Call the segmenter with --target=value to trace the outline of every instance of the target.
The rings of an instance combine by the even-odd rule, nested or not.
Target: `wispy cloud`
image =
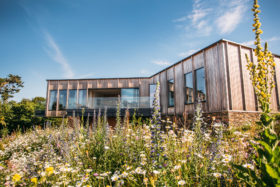
[[[167,66],[171,64],[169,61],[163,60],[153,60],[152,63],[160,66]]]
[[[196,49],[192,49],[185,52],[182,52],[177,55],[180,57],[187,57],[193,54],[199,50]]]
[[[92,78],[94,75],[94,73],[87,73],[89,74],[84,74],[77,77],[79,78]]]
[[[143,75],[150,75],[151,73],[151,72],[145,69],[141,69],[143,70],[140,70],[140,74]]]
[[[191,19],[192,23],[195,24],[200,20],[209,14],[212,10],[211,8],[203,8],[203,5],[201,1],[199,0],[194,0],[193,8],[192,13],[188,15],[188,18]]]
[[[178,29],[185,28],[185,33],[190,36],[201,37],[208,36],[213,33],[217,34],[228,34],[234,31],[238,26],[241,22],[243,17],[247,10],[250,0],[215,0],[211,1],[203,0],[193,0],[192,8],[192,12],[179,18],[172,20],[175,22]]]
[[[174,23],[179,22],[183,22],[187,20],[188,18],[188,16],[184,16],[173,20],[173,22],[176,22]]]
[[[207,36],[211,33],[212,29],[212,27],[208,22],[207,15],[210,14],[213,9],[211,8],[204,8],[203,2],[200,0],[194,0],[193,8],[192,13],[187,16],[190,20],[193,28],[196,29],[196,30],[198,34],[203,36]]]
[[[44,31],[44,37],[46,41],[48,48],[45,48],[45,50],[52,60],[53,60],[59,64],[60,64],[63,70],[64,76],[66,78],[73,78],[74,76],[73,70],[71,68],[67,60],[64,56],[58,45],[55,41],[51,34],[46,31]]]
[[[280,37],[279,36],[275,36],[273,37],[272,37],[268,39],[262,39],[262,43],[266,42],[270,42],[279,41],[280,39]],[[255,41],[256,40],[250,40],[252,41],[247,41],[240,44],[242,44],[248,46],[253,46]]]
[[[245,7],[247,1],[245,1],[235,0],[231,2],[230,6],[227,11],[222,14],[221,16],[216,19],[216,23],[219,30],[221,34],[226,34],[230,33],[235,30],[238,25],[241,21],[243,16],[247,9],[246,5]],[[237,3],[238,2],[240,3]]]

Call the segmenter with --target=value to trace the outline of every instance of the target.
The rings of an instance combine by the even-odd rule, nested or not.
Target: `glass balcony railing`
[[[86,105],[86,106],[77,105],[77,108],[99,109],[101,109],[108,108],[106,109],[113,108],[117,108],[118,102],[119,102],[119,98],[117,97],[91,97],[93,98],[88,98],[88,102]],[[123,108],[152,108],[152,97],[120,97],[120,107]]]

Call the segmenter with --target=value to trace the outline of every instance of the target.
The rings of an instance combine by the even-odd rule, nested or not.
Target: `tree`
[[[0,78],[0,93],[2,101],[4,104],[7,103],[8,99],[13,97],[13,94],[18,93],[23,86],[23,83],[20,76],[16,75],[9,74],[8,77],[4,78]]]
[[[35,105],[35,110],[45,110],[46,99],[43,97],[36,97],[32,99],[32,101]]]
[[[6,122],[5,118],[8,109],[7,106],[8,99],[13,97],[13,94],[18,93],[23,86],[23,83],[20,76],[16,75],[9,74],[8,77],[4,78],[0,78],[0,94],[1,98],[0,103],[0,124],[4,126],[6,126]]]

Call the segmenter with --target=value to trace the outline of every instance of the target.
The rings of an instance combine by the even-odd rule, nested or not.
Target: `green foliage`
[[[0,78],[0,93],[3,104],[7,102],[9,98],[13,97],[13,94],[18,93],[23,86],[23,83],[20,76],[16,75],[9,74],[8,77],[4,78]]]
[[[262,110],[262,113],[260,117],[260,121],[257,122],[261,130],[252,145],[256,153],[253,159],[253,163],[251,164],[238,165],[234,164],[232,165],[237,169],[238,177],[249,185],[256,186],[280,186],[280,150],[279,133],[275,133],[275,119],[270,113],[270,101],[272,89],[274,88],[274,69],[275,63],[272,54],[268,51],[266,42],[264,51],[262,51],[260,36],[262,32],[260,29],[261,24],[259,20],[258,13],[260,13],[259,6],[257,0],[255,0],[253,9],[255,22],[253,26],[256,37],[255,45],[256,45],[255,53],[257,57],[258,64],[256,65],[247,58],[248,64],[248,69],[250,72],[252,83],[257,95],[258,101]]]
[[[35,182],[39,186],[52,186],[56,185],[63,186],[157,186],[233,186],[237,185],[232,176],[231,169],[228,163],[236,154],[240,159],[243,155],[233,149],[231,153],[225,154],[224,150],[230,151],[225,142],[219,142],[219,146],[215,146],[214,150],[212,144],[217,144],[216,137],[211,137],[210,132],[206,134],[204,129],[201,110],[197,109],[194,127],[194,131],[179,128],[176,124],[168,120],[161,120],[158,102],[154,101],[154,116],[149,125],[142,122],[134,125],[128,121],[121,123],[118,130],[103,124],[106,120],[104,116],[98,115],[96,128],[93,130],[80,124],[79,120],[74,120],[73,126],[47,127],[42,130],[37,128],[2,139],[0,145],[3,144],[0,154],[0,164],[3,164],[0,174],[0,185],[15,186],[19,185],[26,186],[33,186]],[[213,127],[221,129],[220,124]],[[157,91],[156,101],[160,92]]]
[[[255,141],[252,145],[256,152],[256,154],[253,160],[256,168],[246,168],[246,166],[236,165],[232,165],[239,171],[237,175],[249,185],[266,186],[275,186],[280,185],[280,150],[279,143],[280,145],[279,137],[274,130],[273,123],[272,119],[268,115],[264,113],[261,118],[260,122],[258,124],[263,126],[263,130],[259,134]]]
[[[35,111],[38,110],[43,110],[45,107],[45,99],[42,97],[36,97],[31,100],[27,99],[23,99],[20,102],[10,101],[9,102],[4,104],[5,105],[5,109],[4,113],[2,110],[2,115],[5,120],[4,119],[5,125],[1,127],[0,126],[2,136],[4,136],[8,131],[8,133],[12,133],[14,131],[19,129],[19,130],[23,131],[30,128],[35,125],[43,125],[47,119],[43,117],[39,117],[35,116]],[[49,120],[53,122],[53,124],[57,123],[61,124],[61,120],[59,119],[51,119]]]

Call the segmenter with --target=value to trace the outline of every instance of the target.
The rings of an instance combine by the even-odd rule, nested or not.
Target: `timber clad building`
[[[252,48],[222,39],[165,69],[149,77],[125,78],[82,79],[56,80],[48,80],[47,95],[46,116],[60,117],[64,115],[73,115],[73,110],[77,115],[81,115],[81,109],[85,107],[85,115],[94,111],[107,109],[109,117],[115,115],[117,104],[120,96],[121,113],[124,114],[124,109],[136,110],[138,115],[147,116],[151,115],[152,102],[156,87],[156,83],[160,81],[160,100],[161,112],[163,116],[181,116],[184,114],[193,114],[195,105],[199,99],[202,103],[204,115],[210,118],[213,116],[229,124],[240,124],[254,119],[258,115],[260,110],[257,104],[257,100],[250,80],[249,71],[247,71],[245,53],[255,62],[257,61]],[[273,55],[276,63],[275,72],[275,80],[276,86],[273,90],[271,107],[273,112],[279,112],[280,108],[280,56]]]

